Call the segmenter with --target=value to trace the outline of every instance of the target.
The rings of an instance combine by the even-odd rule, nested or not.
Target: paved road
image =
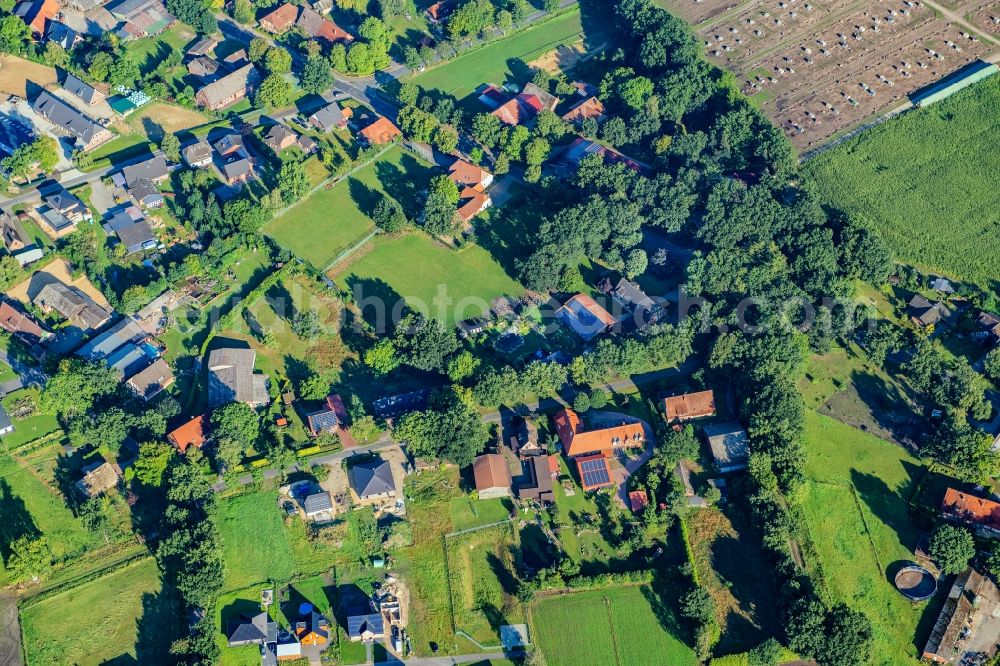
[[[7,594],[0,596],[0,664],[7,666],[22,666],[21,634],[19,625],[17,603],[16,597]]]
[[[12,392],[20,389],[27,385],[35,384],[40,385],[44,384],[47,378],[41,370],[34,366],[25,365],[19,360],[12,358],[5,349],[0,349],[0,361],[11,367],[14,372],[18,374],[18,378],[0,384],[0,396],[6,395]]]
[[[509,656],[502,652],[495,652],[491,653],[482,653],[451,656],[435,657],[420,657],[408,658],[403,661],[396,659],[378,663],[392,666],[402,664],[406,666],[455,666],[461,664],[476,663],[491,660],[500,660],[505,659]]]

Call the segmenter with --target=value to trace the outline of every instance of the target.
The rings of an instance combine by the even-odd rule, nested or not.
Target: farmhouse
[[[77,482],[77,488],[88,497],[94,497],[117,486],[122,477],[121,470],[115,465],[106,461],[99,461],[83,468],[83,478]]]
[[[117,32],[120,38],[126,39],[133,38],[139,38],[158,34],[167,28],[174,21],[174,17],[168,12],[163,2],[159,0],[123,0],[118,3],[108,7],[108,9],[114,17],[124,23]]]
[[[614,317],[588,295],[580,293],[571,298],[556,311],[556,316],[582,338],[587,341],[606,331],[617,322]]]
[[[46,34],[47,24],[55,18],[60,9],[58,0],[23,0],[13,8],[12,14],[22,20],[30,29],[32,38],[38,41]]]
[[[604,146],[594,141],[578,137],[564,150],[559,159],[568,170],[575,170],[583,159],[595,154],[600,155],[603,159],[605,164],[611,164],[620,163],[637,172],[642,171],[641,165],[610,147]]]
[[[235,103],[247,97],[256,87],[260,81],[260,74],[252,64],[248,64],[202,88],[196,93],[196,100],[204,106],[212,110],[219,110]]]
[[[67,73],[63,85],[64,89],[77,97],[87,104],[91,106],[99,103],[105,99],[105,95],[77,77],[71,74]]]
[[[327,132],[333,129],[342,129],[346,127],[349,119],[352,114],[352,109],[348,107],[341,108],[337,102],[333,102],[315,112],[308,119],[309,123],[315,128],[323,132]]]
[[[466,187],[460,191],[457,213],[463,222],[468,222],[477,215],[492,205],[492,200],[490,196],[477,187]]]
[[[609,452],[625,448],[640,447],[645,444],[645,432],[642,423],[623,423],[610,427],[587,430],[579,417],[573,410],[566,408],[556,413],[553,418],[557,432],[567,456],[572,457],[601,452]]]
[[[201,448],[207,441],[206,432],[206,421],[205,416],[201,415],[194,418],[177,428],[167,434],[167,438],[181,453],[185,453],[189,447]]]
[[[302,6],[295,25],[307,35],[314,38],[324,40],[330,43],[349,43],[355,40],[353,36],[311,8]]]
[[[298,7],[290,3],[284,3],[269,13],[259,19],[260,27],[264,30],[273,34],[280,34],[287,30],[295,21],[298,15]]]
[[[205,80],[210,79],[216,75],[220,67],[218,61],[206,56],[198,56],[188,61],[186,65],[187,70],[191,75]]]
[[[212,153],[211,148],[207,142],[203,141],[198,142],[184,148],[182,153],[184,161],[191,167],[200,167],[209,165],[212,161]]]
[[[350,486],[361,500],[392,498],[396,496],[396,490],[390,463],[379,458],[373,460],[357,463],[348,469],[348,478]]]
[[[958,664],[962,656],[968,652],[976,653],[992,649],[996,643],[996,637],[1000,628],[1000,591],[991,580],[973,569],[969,569],[957,577],[941,610],[922,653],[922,659],[944,664]]]
[[[494,179],[493,174],[480,167],[461,159],[456,159],[448,168],[448,177],[458,186],[460,190],[464,187],[480,188],[480,192],[491,185]]]
[[[347,413],[340,394],[331,394],[326,397],[323,409],[307,415],[307,423],[311,435],[316,436],[323,432],[335,433],[342,429],[347,421]]]
[[[481,90],[477,98],[480,103],[492,110],[495,110],[508,101],[508,96],[492,85],[486,85]]]
[[[911,321],[916,327],[924,329],[931,329],[937,324],[947,319],[951,316],[951,312],[946,305],[939,301],[932,303],[920,294],[915,294],[908,303],[908,310],[910,314]]]
[[[46,329],[28,314],[22,311],[14,305],[6,301],[0,301],[0,327],[23,342],[29,347],[37,345],[51,337],[52,333]]]
[[[473,463],[473,473],[477,492],[480,499],[485,499],[510,496],[512,483],[510,471],[506,461],[501,454],[485,454],[476,457]]]
[[[63,133],[74,138],[83,151],[89,151],[112,139],[113,133],[108,129],[94,122],[69,105],[46,91],[42,91],[31,104],[34,111],[54,125]]]
[[[208,371],[208,401],[211,408],[219,407],[230,402],[243,402],[254,408],[265,405],[269,402],[267,375],[253,373],[256,355],[252,349],[238,348],[219,348],[210,351],[206,364]]]
[[[175,378],[168,364],[160,357],[151,364],[128,379],[127,386],[138,396],[147,401],[153,398],[174,382]]]
[[[994,538],[1000,538],[1000,503],[965,493],[952,488],[948,488],[942,503],[942,515],[947,519],[969,526],[982,536]]]
[[[494,110],[491,114],[498,118],[502,123],[512,126],[525,124],[534,117],[528,108],[523,105],[516,99],[509,99]]]
[[[559,102],[558,98],[544,90],[532,82],[528,82],[523,86],[522,90],[516,98],[522,105],[530,109],[533,117],[544,110],[550,111],[554,111]]]
[[[599,121],[603,119],[605,115],[605,110],[603,105],[597,97],[591,96],[572,107],[567,113],[563,114],[562,119],[568,122],[580,124],[587,119],[592,119]]]
[[[716,413],[714,394],[711,390],[697,392],[668,397],[664,399],[664,412],[667,423],[680,422],[703,417],[712,416]]]
[[[402,135],[400,131],[388,118],[380,117],[360,131],[359,135],[362,140],[369,145],[380,145],[392,142]]]
[[[749,455],[749,440],[746,432],[738,423],[729,422],[717,424],[708,424],[703,427],[703,433],[709,445],[718,472],[723,473],[735,472],[746,468]]]
[[[219,43],[219,39],[212,36],[206,36],[199,40],[187,50],[187,54],[194,57],[205,56],[212,54]]]
[[[508,440],[511,450],[517,455],[522,457],[533,456],[545,453],[538,443],[538,428],[534,423],[520,416],[514,416],[510,420],[508,428]]]
[[[45,313],[55,311],[76,326],[84,330],[99,328],[109,321],[112,315],[109,311],[100,306],[80,290],[59,282],[53,282],[45,285],[33,299],[33,303]]]
[[[519,481],[517,488],[517,496],[523,500],[529,499],[544,503],[555,503],[555,496],[553,490],[553,478],[558,475],[558,460],[553,456],[546,454],[525,457],[522,466],[524,471],[523,480]]]

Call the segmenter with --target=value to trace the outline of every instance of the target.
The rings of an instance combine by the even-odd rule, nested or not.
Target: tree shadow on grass
[[[910,519],[906,494],[916,480],[912,475],[915,470],[907,469],[911,475],[909,483],[905,483],[900,490],[891,488],[882,479],[870,474],[851,469],[851,481],[858,495],[878,520],[894,532],[899,542],[911,550],[915,547],[920,532]]]
[[[376,335],[383,336],[394,330],[395,326],[408,309],[402,296],[386,282],[379,278],[358,278],[351,275],[347,280],[347,285],[354,297],[354,301],[364,320],[369,326],[373,327]]]
[[[513,573],[501,559],[494,553],[491,552],[486,555],[487,562],[505,594],[512,596],[517,595],[518,582]]]
[[[382,197],[382,194],[375,189],[370,187],[354,176],[350,176],[347,180],[349,194],[352,200],[360,211],[366,216],[371,217],[376,206]]]
[[[149,140],[158,144],[162,140],[166,133],[165,129],[159,124],[147,117],[142,119],[143,132]]]
[[[679,591],[685,588],[685,583],[675,576],[669,576],[661,571],[657,571],[652,585],[644,586],[641,589],[643,596],[648,603],[659,625],[669,634],[679,639],[688,645],[694,645],[694,640],[690,630],[682,625],[677,618]]]
[[[9,485],[5,479],[0,479],[0,508],[3,518],[0,522],[0,555],[6,564],[11,554],[10,546],[12,542],[23,536],[35,538],[42,535],[34,521],[23,500],[18,496],[14,495]]]
[[[173,663],[169,653],[170,644],[178,632],[178,627],[184,627],[180,617],[182,607],[176,592],[172,587],[165,587],[156,594],[146,592],[142,596],[142,613],[136,621],[136,655],[134,663],[156,665]]]
[[[415,158],[409,155],[403,155],[400,161],[400,165],[384,161],[376,162],[375,167],[376,175],[386,193],[398,201],[404,209],[408,216],[415,217],[419,209],[419,195],[422,189],[417,187],[424,184],[419,178],[415,178],[414,175],[423,172],[424,168]]]

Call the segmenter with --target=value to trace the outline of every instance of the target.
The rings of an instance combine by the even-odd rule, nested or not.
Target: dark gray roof
[[[159,156],[155,156],[151,158],[135,165],[127,166],[122,169],[122,174],[125,180],[126,185],[130,186],[138,180],[145,179],[152,181],[166,177],[169,173],[165,157]]]
[[[94,87],[86,83],[72,74],[67,74],[63,86],[67,91],[81,99],[89,105],[103,96]]]
[[[44,286],[32,301],[44,310],[50,308],[56,310],[65,318],[85,329],[97,328],[105,324],[111,318],[111,313],[100,306],[78,289],[59,282],[52,282]]]
[[[395,491],[395,487],[390,464],[386,461],[379,459],[359,463],[348,469],[348,475],[351,486],[362,499],[369,496],[379,495],[388,492]]]
[[[264,140],[269,146],[274,145],[278,145],[290,136],[293,140],[296,136],[294,132],[286,126],[279,124],[274,124],[264,133]]]
[[[153,182],[145,178],[134,181],[129,189],[130,195],[138,202],[144,205],[150,205],[158,201],[162,201],[163,197]]]
[[[228,638],[229,644],[234,645],[253,643],[276,642],[278,633],[277,623],[270,618],[265,611],[250,618],[243,615],[237,623],[231,623]]]
[[[339,425],[339,420],[334,410],[328,408],[311,414],[307,415],[309,425],[314,432],[326,431],[331,431]]]
[[[306,497],[303,503],[303,507],[307,515],[318,513],[325,511],[330,511],[333,507],[332,500],[328,492],[322,492],[310,495]]]
[[[242,158],[223,164],[223,171],[226,177],[230,180],[241,177],[252,172],[252,161],[248,158]]]
[[[145,367],[149,362],[149,358],[141,348],[134,344],[127,344],[114,352],[105,359],[106,364],[118,373],[120,377],[126,377],[137,373]]]
[[[137,342],[145,338],[146,334],[140,326],[133,319],[125,318],[104,332],[96,336],[75,352],[77,356],[93,360],[103,359],[125,344]]]
[[[749,455],[749,440],[746,432],[739,423],[734,422],[707,424],[702,428],[710,447],[711,451],[717,465],[720,469],[745,465]]]
[[[326,131],[342,123],[346,120],[341,108],[337,102],[332,102],[327,106],[315,112],[309,119],[313,124]]]
[[[42,213],[42,216],[51,228],[58,233],[64,229],[72,226],[74,222],[56,210],[50,209]]]
[[[32,108],[43,117],[66,132],[86,143],[90,143],[96,134],[105,129],[69,105],[55,97],[46,91],[42,91],[32,104]]]
[[[106,219],[102,226],[109,235],[114,233],[121,229],[132,225],[144,217],[136,206],[131,206],[115,211],[112,215]]]
[[[47,39],[58,44],[63,48],[68,50],[73,46],[80,37],[77,32],[65,24],[57,21],[50,20],[47,29]],[[87,99],[88,104],[92,102]]]
[[[267,402],[266,375],[254,375],[255,352],[251,349],[235,348],[220,348],[210,351],[207,362],[209,403],[212,408],[235,401],[251,404],[263,404]]]
[[[370,613],[372,614],[354,615],[347,617],[347,628],[349,637],[354,638],[361,637],[366,630],[376,635],[384,635],[384,623],[382,615],[378,613]]]
[[[155,244],[156,238],[147,220],[143,219],[135,223],[117,230],[116,234],[129,253],[140,251],[145,246],[149,246]]]
[[[216,150],[221,154],[225,154],[235,148],[245,150],[245,144],[243,138],[240,134],[233,133],[229,133],[216,141],[213,145]]]
[[[86,206],[83,201],[68,191],[64,189],[51,195],[45,197],[44,202],[51,208],[60,212],[67,213],[72,213],[79,212],[84,213],[88,212]]]
[[[189,164],[202,162],[211,159],[212,152],[210,147],[206,141],[200,141],[183,148],[183,154],[184,158]]]
[[[637,308],[648,309],[654,308],[655,304],[651,298],[646,294],[642,290],[637,283],[631,282],[624,278],[622,278],[613,290],[615,296],[625,303]]]
[[[198,41],[188,49],[187,53],[193,56],[203,56],[208,54],[213,51],[220,41],[216,37],[206,36]]]

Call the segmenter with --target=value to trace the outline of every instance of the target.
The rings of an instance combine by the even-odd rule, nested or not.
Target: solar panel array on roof
[[[339,422],[336,413],[332,410],[327,410],[309,415],[309,420],[312,427],[315,431],[333,430],[338,426]]]
[[[579,467],[584,487],[595,487],[608,484],[610,483],[610,476],[606,460],[603,458],[580,461]]]

